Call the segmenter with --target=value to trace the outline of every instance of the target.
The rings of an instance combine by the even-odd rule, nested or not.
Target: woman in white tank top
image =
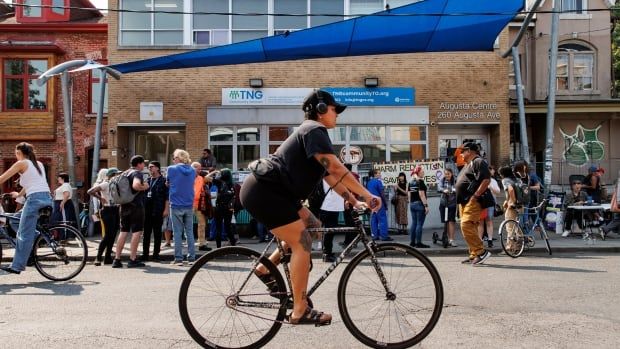
[[[20,174],[20,184],[23,188],[22,193],[11,193],[14,198],[21,195],[26,195],[26,200],[22,210],[19,227],[17,234],[17,241],[15,253],[11,266],[2,266],[0,269],[8,273],[18,274],[25,269],[28,258],[31,252],[36,234],[36,225],[39,214],[39,210],[47,206],[52,206],[50,191],[45,174],[45,170],[42,164],[36,160],[36,156],[32,145],[23,141],[17,145],[15,151],[17,162],[0,176],[0,184],[4,183],[16,174]]]

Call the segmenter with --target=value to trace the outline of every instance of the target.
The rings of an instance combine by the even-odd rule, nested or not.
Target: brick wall
[[[73,108],[73,131],[74,153],[80,159],[75,163],[76,181],[83,181],[86,185],[89,177],[87,159],[87,149],[93,146],[94,141],[95,123],[94,114],[88,115],[90,105],[89,88],[89,73],[84,71],[79,73],[71,73]],[[37,32],[31,33],[2,31],[0,35],[0,41],[16,37],[23,41],[52,41],[64,50],[64,54],[50,54],[53,58],[52,66],[72,59],[84,59],[88,57],[101,57],[105,59],[107,55],[107,33],[92,33],[51,32],[43,33]],[[62,93],[59,78],[55,78],[54,95],[49,97],[47,101],[54,101],[50,107],[53,112],[55,127],[50,130],[49,141],[42,142],[32,141],[36,148],[37,156],[44,159],[50,159],[50,175],[52,188],[56,186],[55,176],[60,172],[66,171],[66,141],[64,129],[64,113],[62,103]],[[3,160],[0,164],[0,170],[4,170],[4,163],[14,158],[14,148],[19,141],[0,141],[0,156]],[[33,53],[16,51],[5,54],[15,57],[26,57]],[[103,135],[104,147],[107,140],[107,131]],[[28,118],[28,113],[23,113],[22,118]],[[107,121],[105,121],[103,130],[107,130]],[[28,134],[23,134],[24,140],[28,139]]]
[[[389,87],[410,86],[416,88],[416,104],[430,106],[430,121],[436,122],[441,102],[497,103],[497,111],[501,116],[497,142],[492,142],[494,158],[493,162],[506,161],[509,155],[508,61],[500,58],[496,52],[471,53],[439,53],[405,54],[344,58],[302,60],[298,61],[148,72],[123,75],[120,81],[111,81],[110,86],[110,125],[113,129],[118,122],[139,122],[139,101],[162,101],[164,105],[164,122],[187,122],[187,148],[193,158],[199,157],[207,139],[207,126],[205,119],[206,105],[221,105],[221,88],[248,86],[248,78],[262,77],[265,88],[286,87],[318,87],[327,86],[342,87],[363,86],[363,79],[368,76],[379,77],[381,86]],[[126,49],[117,47],[118,27],[117,14],[109,14],[109,59],[112,64],[182,52],[181,50]],[[438,157],[438,127],[429,127],[429,157]],[[121,134],[117,132],[115,142],[126,144]],[[116,164],[121,158],[110,158],[111,164]],[[110,7],[118,6],[116,0],[110,0]],[[508,36],[503,35],[501,41],[504,46]],[[120,167],[126,167],[126,163],[120,163]]]

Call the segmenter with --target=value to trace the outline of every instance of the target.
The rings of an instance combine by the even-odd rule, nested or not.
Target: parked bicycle
[[[74,226],[62,223],[49,225],[52,207],[46,207],[40,210],[36,228],[37,236],[28,262],[28,266],[34,266],[41,275],[52,281],[64,281],[72,279],[80,273],[86,264],[88,250],[85,238]],[[7,241],[6,245],[16,248],[16,232],[20,217],[19,214],[6,213],[0,206],[0,264],[2,260],[2,239]]]
[[[354,213],[355,227],[307,229],[313,232],[331,233],[354,232],[359,235],[343,251],[314,284],[307,293],[309,304],[312,308],[310,297],[352,250],[354,245],[361,241],[365,248],[355,255],[344,270],[339,282],[337,295],[340,314],[346,327],[356,339],[373,348],[407,348],[418,343],[431,333],[441,314],[443,303],[443,288],[440,276],[431,261],[416,249],[399,243],[375,243],[366,233],[358,213]],[[215,250],[203,256],[189,269],[182,283],[179,298],[179,310],[185,328],[196,342],[206,348],[255,348],[263,346],[274,337],[285,321],[287,309],[292,309],[293,304],[289,266],[290,255],[283,247],[279,240],[273,239],[262,253],[243,247],[227,247]],[[264,265],[275,278],[278,292],[269,292],[254,272],[259,264]],[[274,242],[279,251],[286,282],[278,268],[268,259],[270,248]]]
[[[79,222],[80,232],[81,230],[82,235],[87,236],[90,222],[89,206],[88,203],[81,203],[82,208],[79,214],[78,220]]]
[[[506,220],[502,222],[499,228],[500,241],[504,252],[511,257],[516,258],[520,256],[526,248],[528,249],[535,246],[535,235],[539,235],[544,242],[549,255],[552,255],[552,252],[548,237],[547,232],[543,225],[540,212],[544,207],[548,200],[544,199],[538,206],[531,208],[525,208],[523,214],[521,212],[519,221],[513,220]],[[530,223],[529,215],[535,215],[534,223]]]

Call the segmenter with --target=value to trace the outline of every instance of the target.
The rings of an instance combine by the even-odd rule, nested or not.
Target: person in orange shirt
[[[460,172],[462,168],[466,165],[467,162],[465,160],[463,156],[461,156],[461,155],[463,151],[463,145],[466,143],[471,142],[473,141],[469,139],[465,139],[464,141],[463,139],[463,144],[456,148],[455,152],[454,153],[454,160],[458,170]]]
[[[201,192],[205,186],[206,182],[204,178],[201,174],[202,165],[198,162],[193,162],[191,165],[196,172],[196,176],[194,182],[194,193],[193,210],[198,222],[197,232],[198,240],[198,249],[201,251],[209,251],[212,249],[207,246],[207,244],[205,237],[205,232],[206,222],[204,214],[199,210],[199,203]]]

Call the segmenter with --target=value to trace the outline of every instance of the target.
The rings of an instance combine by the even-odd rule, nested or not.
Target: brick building
[[[54,78],[40,88],[35,81],[38,76],[49,68],[68,60],[88,58],[105,62],[107,58],[107,19],[98,11],[71,9],[10,6],[0,1],[0,67],[2,74],[0,120],[0,170],[6,169],[15,161],[14,150],[16,144],[25,141],[32,143],[36,148],[38,158],[45,164],[51,187],[56,187],[56,174],[66,170],[66,145],[64,133],[64,116],[59,78]],[[76,184],[86,186],[90,183],[90,171],[95,123],[96,101],[92,97],[98,95],[97,77],[88,72],[71,73],[71,86],[76,173]],[[65,7],[95,8],[88,0],[64,0]],[[50,5],[52,0],[28,1],[29,4]],[[10,190],[12,183],[6,182],[3,191]],[[103,140],[105,146],[107,139],[104,134]],[[24,1],[14,1],[19,4]]]
[[[611,28],[610,12],[605,10],[613,5],[613,0],[562,0],[559,24],[559,51],[556,70],[556,103],[554,132],[552,184],[567,184],[571,174],[587,174],[587,168],[593,165],[607,169],[602,182],[610,184],[616,179],[620,170],[620,118],[620,100],[612,97],[611,88],[613,80],[612,67]],[[546,135],[546,122],[548,87],[548,79],[551,17],[551,13],[538,13],[519,48],[524,90],[526,119],[531,159],[537,163],[537,172],[542,175]],[[513,157],[520,157],[520,139],[515,92],[514,74],[511,73],[511,132],[515,137],[510,149]],[[539,10],[544,12],[552,10],[553,2],[545,1]],[[510,29],[510,36],[515,36],[521,23],[516,23]]]
[[[364,162],[375,162],[440,158],[451,159],[450,153],[466,138],[480,141],[492,163],[508,161],[510,148],[509,135],[508,61],[500,58],[497,52],[431,53],[324,59],[125,74],[120,81],[110,81],[109,147],[101,153],[111,164],[127,168],[130,156],[139,153],[168,166],[174,148],[187,148],[195,159],[206,145],[212,148],[221,165],[236,169],[246,167],[249,161],[272,152],[303,118],[298,97],[313,88],[332,88],[342,93],[365,91],[414,93],[414,102],[397,105],[366,104],[351,106],[338,120],[339,127],[331,133],[336,149],[353,145],[360,147],[364,155]],[[344,17],[272,18],[238,18],[234,16],[116,13],[109,14],[109,61],[113,64],[181,52],[214,44],[225,44],[344,19],[347,14],[379,11],[386,5],[386,1],[263,0],[248,2],[229,0],[210,2],[212,7],[199,0],[169,0],[176,10],[193,11],[266,13],[270,11],[296,13],[308,10],[314,13],[342,13]],[[144,2],[110,0],[110,8],[133,9]],[[365,78],[378,78],[379,87],[365,87]],[[273,103],[251,101],[259,96],[271,96]],[[260,79],[261,87],[250,87],[250,79]],[[413,1],[387,1],[392,7]],[[299,95],[286,102],[291,93]],[[507,35],[499,42],[506,46]]]

